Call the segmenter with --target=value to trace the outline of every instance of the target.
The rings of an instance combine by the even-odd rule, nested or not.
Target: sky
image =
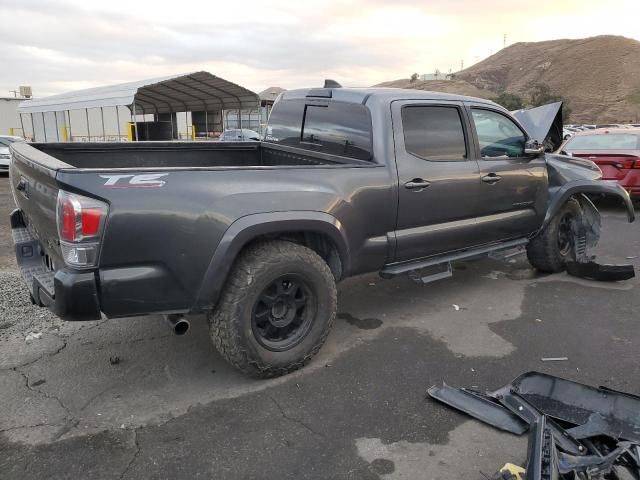
[[[395,0],[360,0],[234,1],[198,0],[164,2],[156,0],[68,0],[64,1],[0,0],[0,96],[10,96],[19,85],[31,85],[37,97],[79,89],[175,74],[204,70],[258,92],[270,86],[287,88],[320,86],[325,78],[332,78],[347,86],[369,86],[383,81],[407,78],[413,73],[454,72],[479,61],[501,49],[506,36],[506,44],[566,38],[581,38],[604,34],[620,35],[640,40],[640,0]]]

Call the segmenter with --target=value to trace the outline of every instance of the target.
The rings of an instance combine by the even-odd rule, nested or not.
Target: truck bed
[[[57,169],[64,168],[97,169],[146,169],[171,168],[180,169],[191,168],[258,167],[281,166],[303,166],[345,164],[360,164],[364,162],[358,160],[315,152],[305,151],[297,148],[254,142],[140,142],[136,143],[35,143],[29,145],[45,155],[39,159],[41,163],[48,159],[49,166]],[[31,158],[35,152],[31,151]]]

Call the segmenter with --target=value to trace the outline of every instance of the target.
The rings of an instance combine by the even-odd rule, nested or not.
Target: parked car
[[[545,153],[543,147],[529,136],[510,112],[491,101],[442,93],[394,89],[344,89],[335,87],[286,91],[273,106],[264,142],[162,142],[79,144],[14,144],[10,181],[18,207],[11,216],[17,259],[34,302],[71,321],[162,314],[181,332],[187,327],[182,315],[203,312],[208,318],[212,340],[224,358],[243,372],[260,377],[280,376],[303,366],[320,350],[334,321],[337,305],[336,282],[351,276],[376,271],[384,278],[407,274],[423,284],[452,274],[452,262],[525,246],[530,263],[544,272],[560,272],[570,262],[585,256],[584,246],[596,244],[599,234],[599,214],[585,193],[611,195],[624,202],[630,222],[636,217],[628,193],[617,184],[600,182],[601,172],[591,161]]]
[[[573,127],[564,127],[563,130],[563,140],[566,140],[572,136],[579,131],[579,130]]]
[[[259,141],[261,138],[259,133],[249,129],[230,129],[225,131],[219,136],[219,141],[233,142],[242,141]]]
[[[9,147],[12,143],[17,142],[24,142],[23,138],[15,136],[0,135],[0,172],[5,172],[6,174],[9,170],[9,166],[11,157]]]
[[[610,180],[615,181],[628,191],[632,198],[636,201],[640,200],[640,128],[624,128],[612,129],[598,129],[579,133],[567,140],[560,149],[567,154],[588,159],[596,163],[603,173],[603,180]]]

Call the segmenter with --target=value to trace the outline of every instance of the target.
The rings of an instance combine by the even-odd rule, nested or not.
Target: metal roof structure
[[[138,81],[115,85],[79,90],[57,95],[24,101],[17,108],[18,113],[56,112],[92,108],[125,106],[131,107],[139,113],[164,113],[190,111],[210,111],[232,109],[255,109],[261,100],[257,94],[245,88],[204,71],[191,73]]]
[[[281,93],[285,92],[286,90],[282,88],[278,87],[269,87],[263,91],[258,94],[260,98],[263,102],[269,102],[273,103]]]

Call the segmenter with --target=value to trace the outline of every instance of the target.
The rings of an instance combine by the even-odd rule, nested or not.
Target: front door
[[[527,135],[507,114],[483,104],[468,103],[467,107],[477,145],[477,161],[479,168],[482,187],[478,206],[480,210],[478,220],[481,227],[479,235],[483,242],[490,242],[525,236],[535,231],[542,223],[546,210],[548,183],[544,156],[532,158],[525,156],[524,152]]]
[[[392,103],[392,114],[399,187],[399,199],[396,232],[396,249],[395,262],[420,258],[443,252],[457,250],[477,244],[477,206],[481,192],[478,165],[471,151],[472,142],[469,125],[463,104],[459,102],[433,101],[397,101]]]

